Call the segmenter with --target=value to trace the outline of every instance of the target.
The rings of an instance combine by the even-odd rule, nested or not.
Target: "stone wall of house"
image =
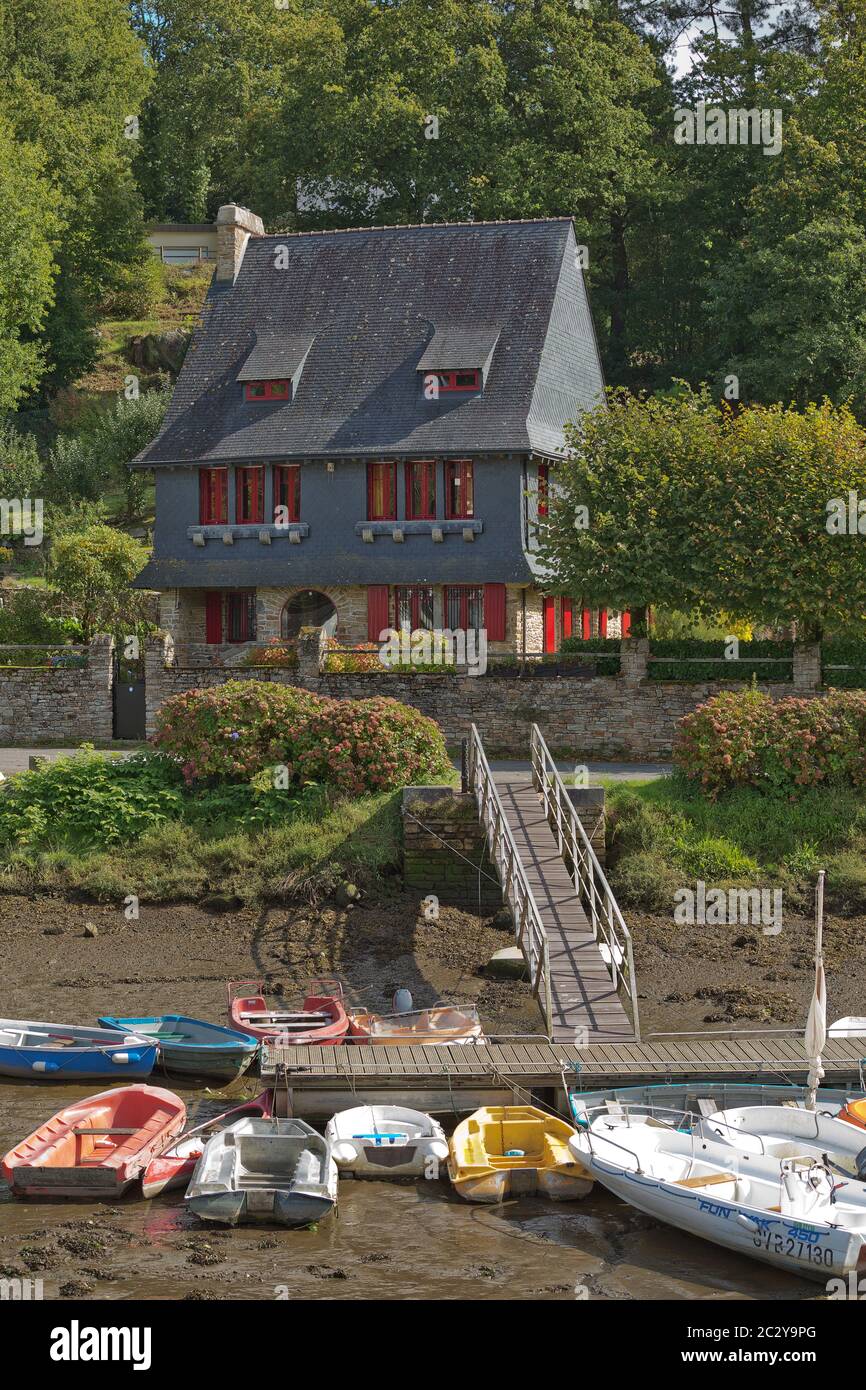
[[[216,685],[239,676],[301,685],[327,697],[343,699],[387,695],[417,708],[437,721],[450,745],[458,745],[475,722],[489,751],[526,757],[532,723],[538,724],[551,750],[574,757],[576,763],[585,758],[666,759],[670,754],[679,719],[724,689],[742,689],[742,682],[681,683],[646,680],[648,645],[644,639],[626,639],[621,645],[622,675],[585,680],[566,677],[513,679],[492,676],[333,674],[320,672],[322,649],[319,631],[305,628],[299,643],[299,668],[295,671],[166,668],[164,641],[152,640],[147,653],[148,733],[152,730],[157,708],[169,695],[192,688]],[[820,663],[811,647],[796,648],[793,683],[760,685],[776,699],[792,695],[819,697]]]
[[[74,649],[87,653],[87,666],[69,669],[42,669],[30,667],[0,667],[0,743],[13,744],[56,742],[108,741],[112,739],[113,717],[112,685],[113,677],[113,640],[106,636],[97,636],[88,647]],[[14,649],[6,648],[6,653],[14,656]]]
[[[439,901],[481,914],[492,913],[502,906],[502,891],[496,869],[488,855],[484,833],[480,825],[474,796],[443,787],[413,787],[404,789],[402,803],[404,884],[425,898],[432,895]],[[435,913],[435,903],[428,910]]]

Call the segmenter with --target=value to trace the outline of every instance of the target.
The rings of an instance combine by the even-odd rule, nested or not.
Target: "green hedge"
[[[840,689],[866,688],[866,644],[863,640],[838,638],[823,641],[822,646],[822,678],[824,685]],[[836,665],[846,666],[853,669],[843,670],[827,669]]]
[[[563,655],[580,655],[596,666],[597,674],[601,676],[619,675],[621,667],[619,638],[591,638],[569,637],[562,640],[560,650]]]
[[[789,641],[761,640],[739,641],[739,660],[725,661],[723,666],[718,659],[725,657],[725,639],[704,640],[682,638],[678,639],[651,639],[650,656],[657,659],[650,662],[648,672],[649,679],[661,681],[701,682],[725,680],[750,680],[754,677],[765,682],[790,682],[793,676],[793,643]],[[702,662],[699,658],[717,658]]]

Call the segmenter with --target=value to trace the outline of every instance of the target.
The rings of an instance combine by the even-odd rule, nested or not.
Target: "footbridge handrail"
[[[533,785],[542,797],[546,816],[557,839],[560,855],[568,854],[575,889],[587,912],[594,936],[599,943],[605,963],[617,990],[624,987],[630,999],[632,1022],[635,1038],[640,1041],[639,1007],[631,935],[591,843],[538,726],[533,723],[531,737],[531,758]]]
[[[550,975],[549,946],[546,929],[513,838],[477,728],[472,723],[468,745],[468,778],[478,806],[479,816],[487,834],[490,857],[498,870],[505,900],[512,911],[515,934],[529,966],[532,987],[543,1013],[548,1036],[552,1039],[552,1005]]]

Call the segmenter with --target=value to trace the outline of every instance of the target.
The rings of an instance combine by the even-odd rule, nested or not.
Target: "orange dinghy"
[[[17,1197],[115,1198],[124,1192],[142,1173],[152,1158],[161,1152],[184,1127],[187,1109],[178,1096],[167,1090],[142,1084],[104,1091],[64,1108],[9,1152],[2,1161],[2,1172]]]
[[[851,1099],[838,1111],[837,1118],[860,1127],[866,1129],[866,1100]]]
[[[484,1037],[476,1007],[472,1004],[438,1004],[430,1008],[389,1015],[378,1015],[367,1012],[352,1012],[350,1016],[348,1041],[369,1044],[392,1044],[411,1043],[421,1045],[454,1045],[484,1043]]]

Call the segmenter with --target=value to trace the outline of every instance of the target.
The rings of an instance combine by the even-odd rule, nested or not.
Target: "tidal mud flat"
[[[444,1179],[411,1184],[341,1180],[338,1212],[315,1230],[205,1229],[186,1211],[178,1191],[148,1202],[130,1195],[113,1206],[15,1201],[0,1181],[0,1276],[42,1279],[45,1299],[553,1299],[793,1299],[822,1297],[821,1288],[683,1236],[627,1208],[598,1188],[581,1202],[560,1204],[526,1198],[491,1208],[466,1204]],[[264,976],[270,989],[291,996],[313,976],[338,974],[370,1007],[387,1008],[395,987],[409,987],[420,1004],[441,996],[477,1000],[488,1032],[538,1033],[541,1019],[528,984],[487,980],[480,972],[494,950],[509,943],[509,934],[465,913],[443,907],[439,924],[426,923],[416,896],[398,893],[345,910],[328,905],[213,913],[188,905],[142,907],[139,921],[127,922],[122,909],[44,897],[0,896],[0,948],[4,963],[4,1010],[8,1015],[87,1023],[102,1013],[182,1012],[224,1022],[226,979]],[[681,927],[668,940],[664,923],[632,918],[646,1028],[699,1026],[711,1007],[704,999],[666,1005],[663,994],[686,993],[693,979],[727,981],[732,989],[755,977],[755,955],[768,947],[734,948],[718,940],[708,948],[700,929],[690,947]],[[3,1152],[63,1105],[99,1088],[0,1082],[0,1144]],[[257,1077],[245,1077],[218,1095],[171,1084],[184,1097],[193,1123],[258,1090]],[[804,921],[802,948],[794,937],[783,945],[795,980],[775,986],[809,994],[808,969],[797,964],[808,930]],[[838,1012],[849,1009],[840,979]]]

